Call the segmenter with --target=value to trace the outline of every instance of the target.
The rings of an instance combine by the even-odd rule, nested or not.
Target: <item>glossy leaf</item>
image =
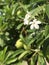
[[[46,65],[46,63],[44,57],[40,56],[38,56],[38,65]]]
[[[47,4],[46,7],[46,13],[49,18],[49,4]]]

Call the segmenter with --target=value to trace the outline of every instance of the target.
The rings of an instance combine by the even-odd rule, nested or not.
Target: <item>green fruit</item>
[[[18,48],[22,48],[23,46],[23,42],[22,44],[21,39],[18,39],[16,42],[15,46]]]
[[[17,12],[18,17],[21,13],[20,9],[18,12],[17,10]]]

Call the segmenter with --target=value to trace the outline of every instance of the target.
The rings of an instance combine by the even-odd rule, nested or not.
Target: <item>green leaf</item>
[[[30,0],[31,4],[33,1],[34,3],[44,1],[46,0]]]
[[[0,45],[2,48],[5,44],[4,40],[0,38]]]
[[[20,54],[25,50],[20,49],[18,50],[14,51],[16,52],[10,51],[6,54],[6,56],[4,62],[8,61],[10,58],[14,58],[18,55]]]
[[[28,33],[30,33],[34,32],[34,30],[27,30]]]
[[[3,51],[0,51],[0,62],[3,62],[4,56],[3,55]]]
[[[25,39],[21,33],[20,35],[20,39],[22,39],[22,42],[25,43],[26,43]]]
[[[47,4],[45,8],[46,8],[46,13],[49,18],[49,4]]]
[[[15,52],[9,51],[10,52],[6,53],[6,56],[4,61],[5,63],[7,59],[8,61],[9,57]]]
[[[29,45],[34,44],[32,43],[36,40],[35,39],[31,39],[29,43],[27,44]]]
[[[49,39],[49,33],[40,43],[39,47],[41,47],[42,44],[48,39]]]
[[[23,62],[18,62],[17,65],[28,65],[27,61],[21,61]]]
[[[46,37],[49,33],[49,25],[46,25],[45,28],[43,35],[44,34]]]
[[[46,55],[49,61],[49,46],[47,46],[46,53]]]
[[[38,54],[38,65],[46,65],[46,64],[45,60],[43,56],[39,56]]]
[[[25,50],[22,49],[18,49],[20,50],[16,50],[12,55],[11,58],[13,58],[20,54]]]
[[[7,47],[6,47],[1,51],[0,52],[0,61],[3,62],[4,62],[5,57],[7,49]]]
[[[31,10],[32,17],[33,19],[36,15],[40,14],[42,13],[40,12],[45,10],[45,4],[41,6],[39,6],[36,8]]]
[[[31,63],[29,64],[34,65],[36,65],[37,55],[33,56],[31,59]]]
[[[5,58],[7,49],[9,47],[6,46],[3,51],[4,58]]]
[[[3,23],[5,24],[0,27],[0,31],[5,31],[6,30],[8,26],[6,25],[9,23]]]
[[[29,51],[24,51],[23,53],[19,55],[18,60],[22,59],[23,57],[29,53],[31,52]]]
[[[17,28],[18,30],[22,27],[23,23],[22,23],[18,25]]]
[[[18,60],[16,59],[18,58],[11,58],[5,62],[7,63],[5,64],[10,64]]]

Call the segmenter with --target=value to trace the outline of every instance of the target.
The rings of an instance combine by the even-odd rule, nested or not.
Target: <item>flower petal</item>
[[[39,25],[36,24],[34,25],[35,29],[39,29]]]
[[[28,25],[28,22],[30,22],[26,19],[24,19],[24,25]]]
[[[29,24],[33,24],[33,21],[32,21],[30,22],[29,23]]]
[[[40,21],[36,21],[36,24],[41,24],[41,22]]]
[[[26,19],[29,19],[31,15],[29,11],[25,16]]]
[[[33,22],[36,23],[37,19],[34,19]]]
[[[30,29],[34,29],[34,25],[30,25]]]

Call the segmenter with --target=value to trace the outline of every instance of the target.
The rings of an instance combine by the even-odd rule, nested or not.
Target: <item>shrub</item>
[[[46,65],[46,59],[49,63],[49,1],[47,0],[0,0],[0,65],[24,65],[22,64],[27,65],[36,65],[38,62],[38,65]],[[14,45],[18,45],[22,47],[18,48],[16,48],[18,47]],[[21,40],[18,42],[19,38]],[[19,43],[22,43],[21,46]]]

